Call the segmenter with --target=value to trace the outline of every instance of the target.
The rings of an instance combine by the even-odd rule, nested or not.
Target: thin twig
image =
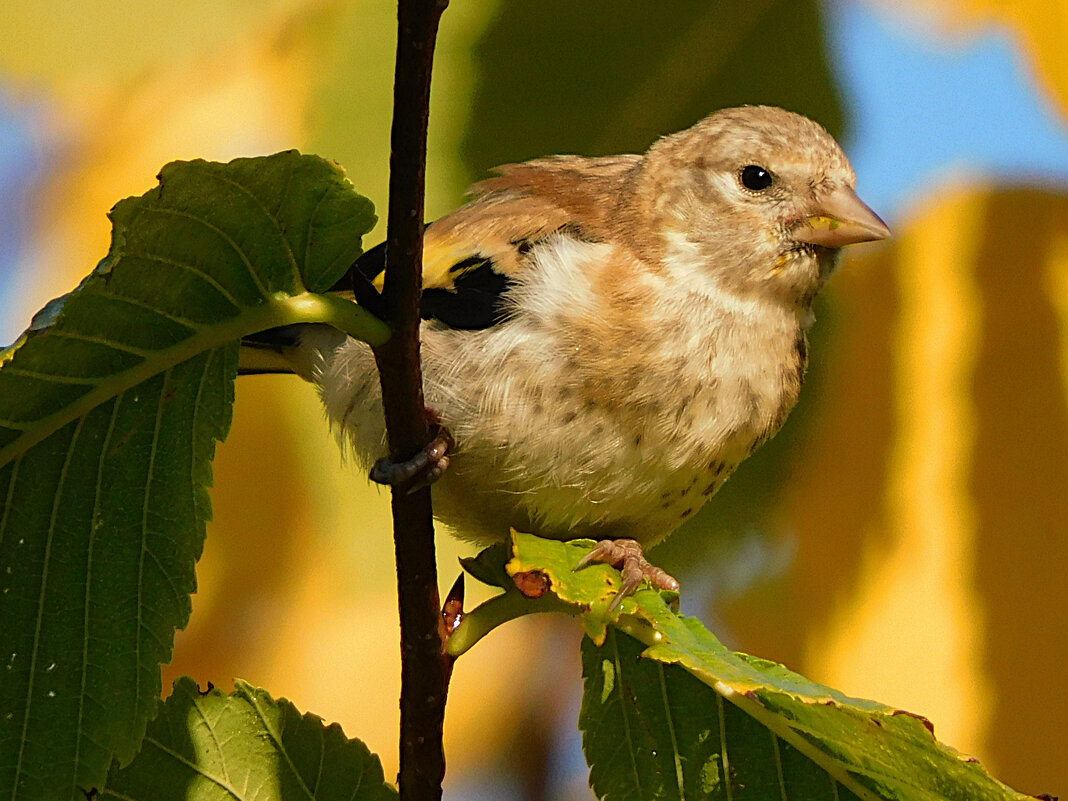
[[[424,204],[425,162],[431,69],[438,22],[448,0],[398,0],[398,39],[392,124],[384,306],[393,334],[388,342],[374,351],[380,375],[391,459],[407,459],[426,446],[429,436],[422,391],[418,338]],[[443,626],[437,584],[430,492],[427,487],[411,494],[395,487],[392,497],[401,633],[401,727],[399,789],[403,801],[438,801],[445,769],[442,736],[445,703],[452,661],[443,654]]]

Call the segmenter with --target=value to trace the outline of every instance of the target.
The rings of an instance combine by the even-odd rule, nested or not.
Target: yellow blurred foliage
[[[107,92],[156,73],[165,66],[185,69],[205,57],[218,56],[228,45],[259,29],[268,34],[302,7],[309,7],[307,0],[270,0],[253,4],[239,0],[196,0],[184,3],[147,3],[142,0],[56,0],[46,3],[11,0],[0,6],[0,27],[7,46],[0,48],[0,68],[6,75],[74,101],[80,95]]]
[[[782,532],[790,532],[797,554],[783,578],[760,585],[732,601],[726,615],[743,648],[780,660],[852,694],[879,699],[931,718],[940,739],[981,758],[1003,781],[1028,792],[1058,792],[1068,781],[1062,756],[1068,695],[1058,667],[1068,658],[1068,592],[1063,581],[1068,549],[1068,195],[981,185],[951,188],[916,205],[890,244],[848,261],[834,281],[834,314],[816,325],[828,325],[818,396],[814,397],[780,513]]]
[[[978,350],[979,308],[973,265],[981,242],[984,195],[962,191],[916,211],[916,221],[897,236],[895,263],[901,304],[891,345],[896,360],[891,391],[896,433],[888,459],[885,488],[890,546],[868,542],[862,558],[857,592],[851,605],[839,608],[827,627],[808,641],[806,662],[833,686],[848,687],[851,693],[918,710],[938,723],[940,736],[961,747],[983,750],[989,706],[978,701],[991,695],[980,666],[983,636],[974,582],[975,514],[966,482],[974,459],[975,420],[970,383]]]
[[[175,159],[204,158],[219,160],[285,149],[304,138],[303,124],[309,77],[306,44],[288,36],[286,21],[276,21],[277,29],[248,31],[249,36],[219,47],[195,61],[155,65],[155,69],[134,80],[99,85],[95,91],[76,91],[69,83],[53,86],[50,124],[56,159],[49,165],[49,180],[38,198],[31,262],[20,271],[27,277],[16,296],[26,319],[47,299],[67,291],[107,252],[111,232],[105,212],[122,197],[143,193],[155,185],[155,175],[164,164]]]

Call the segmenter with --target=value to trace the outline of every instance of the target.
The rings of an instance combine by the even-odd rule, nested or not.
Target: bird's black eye
[[[773,178],[770,172],[763,167],[751,164],[743,168],[740,174],[740,179],[744,187],[753,191],[761,191],[769,187],[773,182]]]

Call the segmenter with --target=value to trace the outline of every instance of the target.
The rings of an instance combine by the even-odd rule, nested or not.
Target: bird
[[[841,247],[889,237],[888,226],[856,194],[856,174],[840,146],[818,122],[776,106],[746,106],[717,110],[688,129],[657,139],[645,153],[594,157],[559,155],[498,167],[492,176],[472,186],[468,203],[428,225],[424,238],[421,355],[427,413],[440,434],[414,461],[394,466],[379,458],[388,450],[375,361],[369,347],[325,325],[292,326],[249,340],[251,372],[276,363],[317,385],[327,415],[357,459],[381,481],[434,480],[434,515],[462,538],[484,545],[508,538],[512,528],[559,540],[590,538],[598,542],[581,564],[608,562],[623,570],[619,600],[648,578],[657,588],[678,589],[678,581],[650,563],[644,553],[698,511],[755,449],[778,431],[798,399],[806,368],[813,300],[837,267]],[[384,245],[366,251],[354,267],[363,277],[380,282],[385,264]]]

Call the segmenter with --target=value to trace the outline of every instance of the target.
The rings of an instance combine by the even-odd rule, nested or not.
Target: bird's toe
[[[588,553],[580,559],[575,568],[577,570],[593,563],[606,563],[621,570],[622,582],[620,588],[610,605],[609,611],[614,610],[627,597],[634,594],[644,578],[655,587],[664,590],[676,591],[680,588],[678,581],[662,569],[650,563],[645,557],[641,544],[632,538],[618,540],[602,540]]]
[[[442,478],[450,463],[449,453],[455,446],[454,439],[446,427],[437,422],[437,415],[428,409],[427,414],[432,423],[432,438],[426,447],[414,454],[410,459],[396,462],[384,457],[376,461],[369,473],[370,479],[378,483],[396,487],[407,487],[409,494],[429,485]]]

